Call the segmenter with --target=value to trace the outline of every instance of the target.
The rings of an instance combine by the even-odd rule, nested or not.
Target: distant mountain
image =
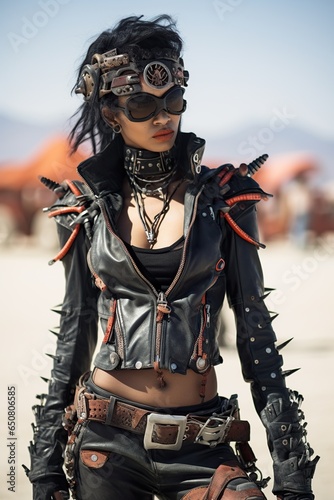
[[[279,130],[261,125],[253,125],[237,131],[229,135],[213,136],[205,137],[207,142],[204,162],[217,165],[226,162],[237,164],[251,161],[266,152],[270,157],[290,152],[309,152],[318,160],[321,170],[318,182],[323,183],[334,179],[334,141],[326,140],[300,128],[289,126],[283,127]],[[2,162],[26,160],[33,154],[38,153],[44,143],[55,135],[66,132],[67,124],[63,123],[56,123],[45,126],[22,122],[5,116],[0,116],[0,167]]]
[[[65,125],[61,123],[57,123],[48,125],[41,125],[20,121],[0,114],[0,164],[9,161],[24,161],[30,156],[37,153],[44,143],[54,135],[56,135],[65,131]]]

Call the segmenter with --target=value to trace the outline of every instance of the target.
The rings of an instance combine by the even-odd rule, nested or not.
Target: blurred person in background
[[[282,202],[285,208],[288,224],[289,235],[291,242],[301,249],[307,248],[308,242],[308,232],[310,228],[310,220],[312,205],[312,193],[310,183],[310,173],[306,171],[297,175],[282,191]]]
[[[89,48],[79,70],[76,92],[85,98],[70,137],[74,151],[89,138],[94,154],[77,168],[84,181],[70,181],[60,184],[44,179],[45,183],[58,194],[59,199],[49,210],[56,220],[62,249],[52,261],[63,260],[67,287],[60,312],[60,327],[48,393],[35,408],[34,439],[30,446],[31,466],[27,473],[33,485],[33,500],[65,499],[70,487],[73,497],[81,500],[166,499],[226,498],[240,500],[265,498],[262,490],[267,481],[257,472],[250,446],[248,421],[240,420],[237,399],[218,395],[215,368],[222,360],[217,342],[220,314],[225,294],[235,314],[238,351],[245,380],[250,383],[254,404],[266,429],[274,470],[274,493],[280,500],[313,500],[311,481],[318,458],[311,460],[312,451],[307,442],[300,404],[302,396],[286,387],[281,356],[271,324],[272,319],[264,303],[266,294],[259,260],[255,203],[266,196],[243,164],[235,169],[230,163],[213,170],[200,165],[205,141],[192,133],[181,132],[181,117],[187,108],[184,96],[189,76],[182,59],[182,41],[173,20],[165,15],[149,21],[137,16],[123,19],[113,29],[102,32]],[[100,318],[104,337],[90,372]],[[215,79],[214,68],[207,68],[204,60],[199,60],[205,78]],[[205,106],[204,90],[200,106]]]

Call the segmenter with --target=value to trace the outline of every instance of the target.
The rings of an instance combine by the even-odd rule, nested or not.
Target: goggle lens
[[[145,121],[160,113],[163,110],[170,114],[179,115],[185,111],[186,107],[186,101],[183,99],[184,89],[180,87],[171,87],[163,96],[158,97],[148,93],[141,93],[133,96],[128,99],[125,104],[125,107],[117,107],[122,110],[130,121]]]

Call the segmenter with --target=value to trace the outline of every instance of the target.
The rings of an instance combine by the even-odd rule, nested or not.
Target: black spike
[[[278,313],[273,312],[271,311],[267,311],[271,314],[273,315],[269,317],[271,318],[270,319],[269,322],[272,323],[276,317],[280,314]]]
[[[58,362],[60,358],[58,356],[48,353],[46,353],[46,357],[47,356],[53,359]]]
[[[259,300],[263,300],[269,296],[272,292],[276,290],[277,289],[273,288],[265,287],[264,290],[265,293],[261,296],[260,295]]]
[[[53,329],[49,329],[49,333],[50,332],[56,336],[59,337],[60,335],[60,333],[55,330],[59,330],[60,327],[54,327]]]
[[[254,175],[255,174],[257,170],[259,170],[268,158],[268,154],[264,154],[257,158],[249,164],[248,165],[248,171],[250,176]]]
[[[34,414],[40,416],[42,409],[43,404],[45,401],[48,395],[45,393],[41,393],[43,394],[37,394],[36,397],[38,399],[41,401],[41,405],[34,405],[33,408]]]
[[[68,190],[62,185],[55,181],[43,176],[39,176],[39,180],[49,189],[55,192],[60,199],[66,192]]]
[[[276,349],[279,351],[281,350],[293,340],[293,337],[289,339],[281,344],[277,346],[276,345]]]
[[[282,372],[282,376],[285,377],[287,377],[296,372],[300,370],[300,368],[295,368],[297,369],[286,370]]]
[[[50,379],[46,378],[47,377],[40,376],[41,379],[47,383],[48,383]]]
[[[48,178],[43,176],[39,176],[39,178],[40,182],[44,184],[47,188],[53,191],[57,190],[56,189],[61,187],[61,185],[59,183]]]
[[[51,312],[52,311],[58,314],[65,314],[62,309],[62,304],[58,304],[60,305],[54,306],[55,307],[51,308]]]
[[[27,476],[29,477],[30,469],[27,468],[29,467],[26,467],[23,463],[22,466]]]

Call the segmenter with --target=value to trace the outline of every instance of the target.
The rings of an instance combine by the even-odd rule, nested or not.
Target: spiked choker
[[[161,153],[124,146],[124,166],[132,185],[138,190],[144,194],[149,196],[153,196],[159,193],[167,187],[176,170],[175,151],[174,147],[170,150]]]

